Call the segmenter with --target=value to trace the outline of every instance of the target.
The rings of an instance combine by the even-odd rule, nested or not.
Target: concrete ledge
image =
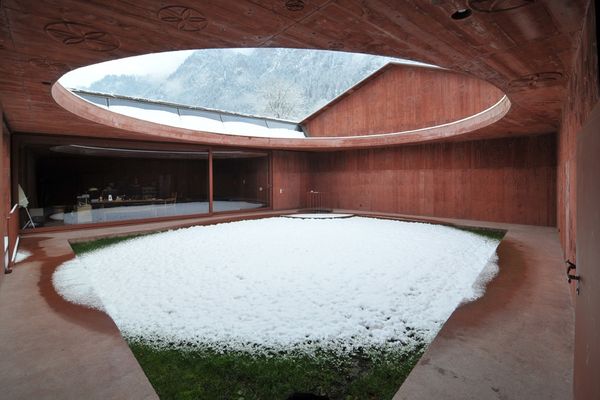
[[[0,355],[0,386],[2,390],[1,398],[12,399],[157,399],[158,397],[114,323],[106,314],[66,302],[54,291],[51,281],[52,274],[58,265],[74,256],[67,240],[48,238],[31,238],[22,240],[21,248],[34,253],[29,259],[16,265],[12,274],[0,283]]]

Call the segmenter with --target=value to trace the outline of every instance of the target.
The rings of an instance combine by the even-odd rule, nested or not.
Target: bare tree
[[[305,111],[305,97],[301,88],[291,82],[277,79],[278,80],[271,80],[262,87],[261,95],[263,110],[268,116],[285,119],[293,119],[302,115]]]

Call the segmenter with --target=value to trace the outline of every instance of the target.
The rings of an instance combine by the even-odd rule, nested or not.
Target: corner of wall
[[[566,96],[563,106],[562,119],[557,141],[557,224],[562,248],[566,259],[574,260],[576,255],[576,193],[577,189],[576,164],[576,138],[599,98],[598,57],[596,39],[595,8],[594,2],[590,0],[581,31],[578,48],[575,54],[568,77]]]

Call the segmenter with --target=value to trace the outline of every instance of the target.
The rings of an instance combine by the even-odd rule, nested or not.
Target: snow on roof
[[[408,62],[390,61],[364,78],[320,108],[304,118],[299,122],[288,120],[226,111],[204,107],[192,106],[166,102],[77,89],[68,89],[73,93],[87,101],[116,113],[148,121],[171,126],[213,133],[244,136],[279,138],[306,138],[303,128],[303,124],[351,93],[389,68],[395,66],[415,66],[423,68],[442,68],[437,66],[413,61]]]
[[[164,125],[207,132],[232,135],[262,137],[285,138],[302,138],[306,137],[299,123],[287,120],[236,113],[201,107],[197,107],[178,104],[103,93],[71,89],[71,92],[89,102],[101,107],[120,114]]]

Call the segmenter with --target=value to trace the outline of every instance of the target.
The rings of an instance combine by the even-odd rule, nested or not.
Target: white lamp
[[[30,224],[32,228],[35,228],[35,225],[29,212],[27,206],[28,208],[29,203],[28,199],[25,193],[20,184],[18,184],[18,205],[25,210],[28,216],[29,220],[24,226],[23,229],[27,228]]]

